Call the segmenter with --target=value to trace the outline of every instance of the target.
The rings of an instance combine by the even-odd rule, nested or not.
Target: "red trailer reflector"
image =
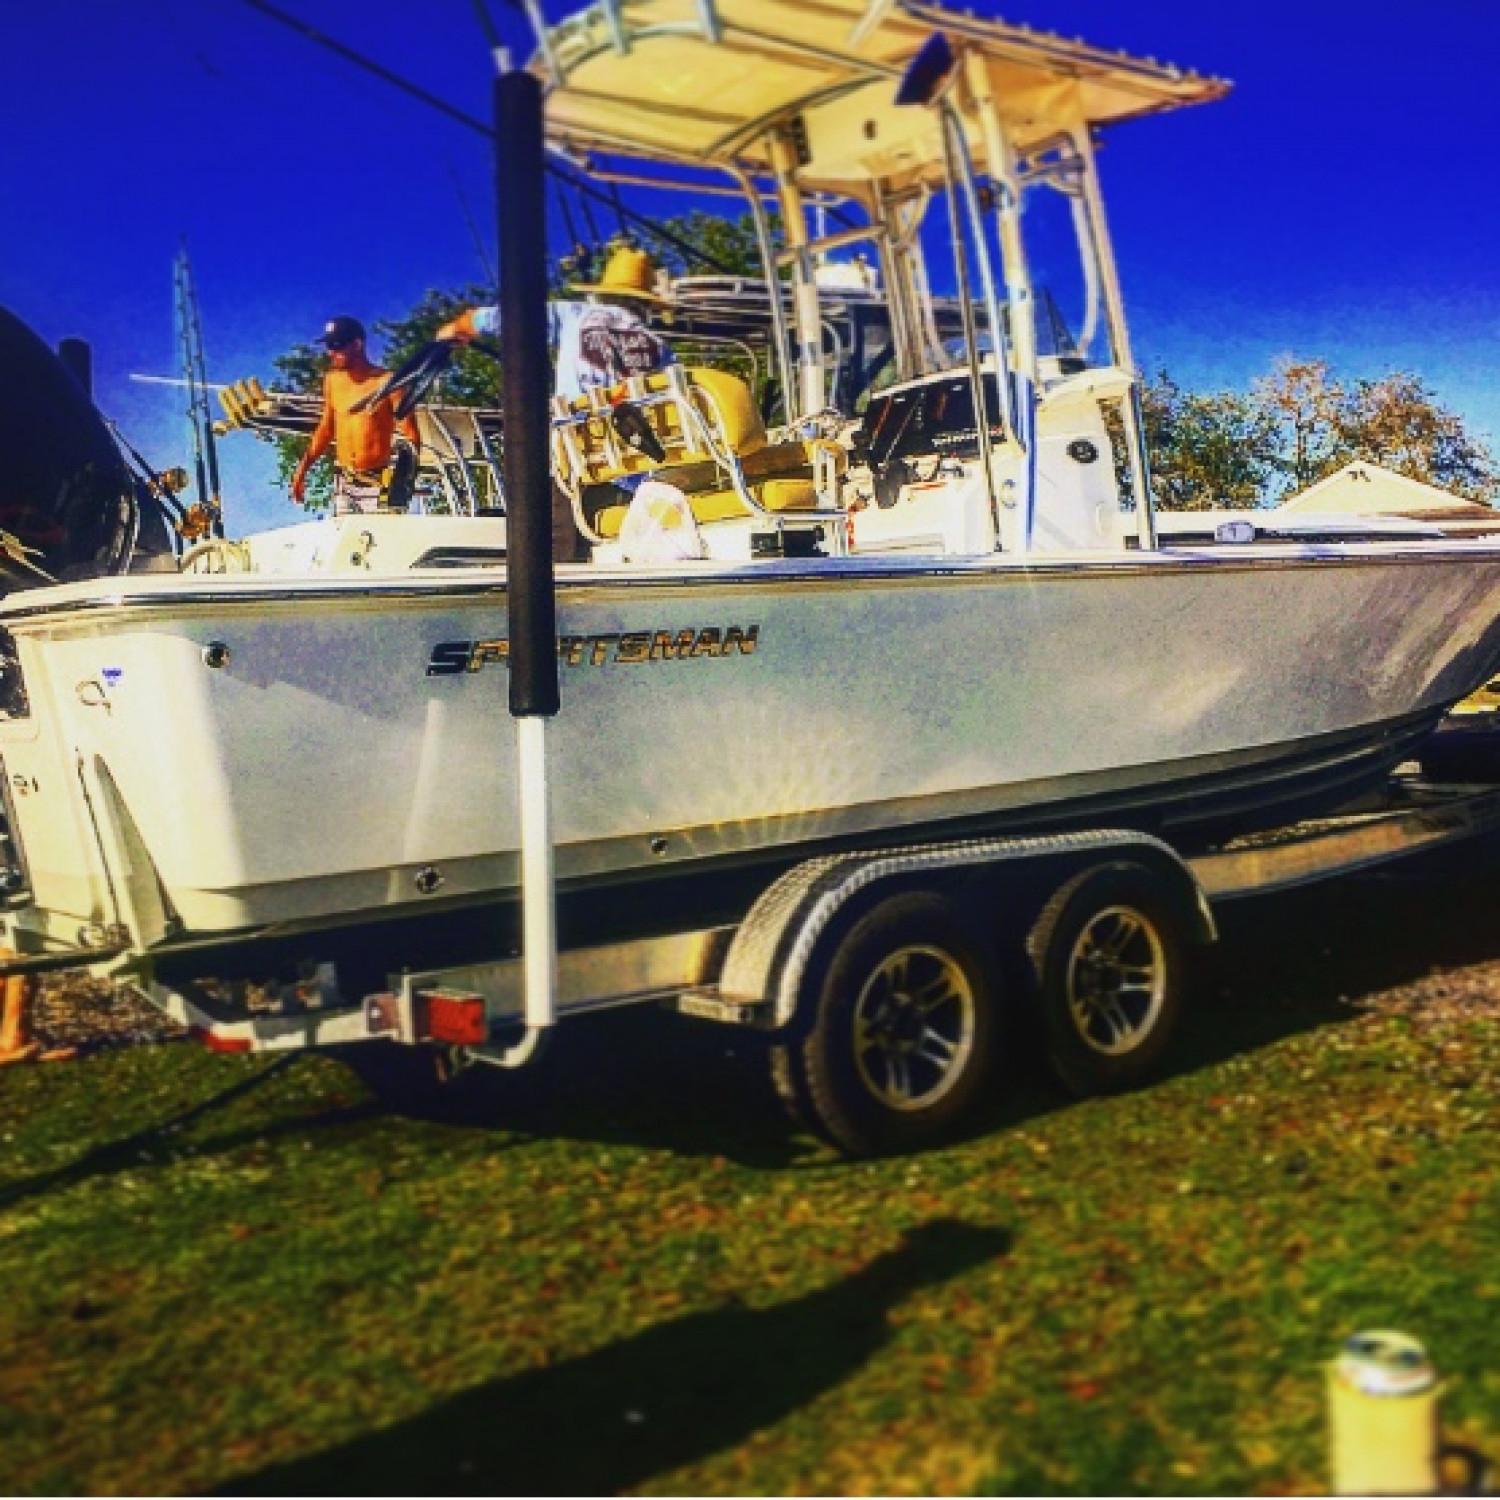
[[[254,1050],[253,1040],[247,1037],[225,1036],[208,1027],[191,1026],[188,1028],[190,1037],[200,1042],[212,1051],[222,1053],[248,1053]]]
[[[488,1026],[483,996],[471,992],[435,990],[420,992],[419,997],[425,1008],[425,1023],[421,1029],[425,1039],[461,1046],[483,1045],[488,1039]]]

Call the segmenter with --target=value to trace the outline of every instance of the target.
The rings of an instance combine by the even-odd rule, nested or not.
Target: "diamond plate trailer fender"
[[[1052,888],[1096,857],[1133,856],[1177,885],[1192,938],[1209,944],[1218,936],[1208,901],[1192,868],[1171,846],[1149,835],[1126,830],[1095,830],[1081,833],[1034,837],[981,839],[827,856],[805,862],[782,875],[759,897],[733,939],[717,988],[723,1001],[750,1005],[770,1003],[769,1024],[780,1029],[793,1019],[809,963],[824,933],[849,903],[884,882],[987,866],[1031,861],[1054,870]]]

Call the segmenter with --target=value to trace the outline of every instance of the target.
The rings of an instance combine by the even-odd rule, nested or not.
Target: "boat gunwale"
[[[1178,575],[1184,573],[1271,572],[1395,565],[1407,566],[1500,561],[1500,536],[1451,540],[1408,539],[1302,545],[1287,543],[1237,544],[1076,555],[1000,554],[963,558],[848,557],[731,564],[688,570],[621,569],[583,577],[559,570],[555,586],[561,603],[600,593],[744,591],[793,591],[826,584],[847,590],[893,584],[950,587]],[[451,568],[379,576],[215,574],[213,586],[178,587],[185,575],[141,574],[139,586],[122,588],[120,575],[19,591],[0,600],[0,622],[5,625],[67,615],[251,606],[269,604],[376,601],[444,604],[507,595],[508,579],[504,567],[462,570],[471,576],[456,579]],[[37,595],[66,589],[69,597],[28,602]]]

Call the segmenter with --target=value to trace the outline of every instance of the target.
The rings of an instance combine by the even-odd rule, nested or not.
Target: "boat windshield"
[[[97,410],[63,364],[41,339],[14,315],[0,307],[0,528],[27,549],[29,560],[55,579],[69,579],[116,571],[129,546],[134,510],[133,483],[117,448]],[[6,567],[0,589],[47,581],[24,569]]]

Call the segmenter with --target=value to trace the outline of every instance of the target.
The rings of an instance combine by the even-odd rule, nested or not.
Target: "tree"
[[[1284,358],[1277,362],[1270,375],[1254,381],[1250,398],[1274,424],[1280,439],[1280,451],[1276,464],[1284,478],[1284,493],[1296,493],[1347,463],[1341,440],[1341,414],[1345,393],[1334,379],[1327,361]]]
[[[1364,459],[1473,500],[1492,503],[1500,482],[1500,464],[1484,444],[1468,432],[1461,418],[1439,405],[1434,394],[1418,376],[1407,372],[1394,372],[1378,380],[1359,380],[1344,396],[1338,415],[1339,443],[1351,458]]]
[[[753,217],[747,212],[730,219],[695,208],[686,214],[668,218],[662,221],[664,227],[699,250],[734,274],[759,279],[765,276]],[[703,264],[691,262],[686,255],[663,244],[658,257],[674,275],[702,273]],[[770,219],[773,238],[779,236],[779,217],[773,214]]]
[[[1151,456],[1153,488],[1157,502],[1163,509],[1186,510],[1251,507],[1264,503],[1266,486],[1277,466],[1275,421],[1251,398],[1231,391],[1203,394],[1185,393],[1163,369],[1142,388],[1142,407],[1146,439]]]
[[[1250,392],[1187,393],[1163,370],[1143,387],[1142,403],[1157,502],[1166,510],[1268,505],[1301,491],[1355,460],[1367,460],[1470,499],[1492,504],[1500,487],[1500,464],[1481,438],[1469,432],[1462,418],[1441,405],[1431,388],[1409,371],[1343,384],[1326,361],[1287,357],[1252,384]]]
[[[1282,494],[1295,494],[1355,460],[1365,460],[1475,500],[1491,503],[1500,484],[1500,466],[1483,441],[1468,431],[1461,417],[1441,405],[1431,389],[1414,373],[1394,371],[1378,379],[1362,378],[1347,386],[1336,379],[1326,361],[1281,360],[1270,376],[1256,382],[1252,394],[1279,425],[1283,447],[1279,465],[1284,482]]]

